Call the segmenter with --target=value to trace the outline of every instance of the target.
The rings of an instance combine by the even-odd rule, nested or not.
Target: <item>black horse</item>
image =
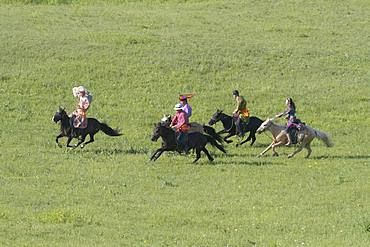
[[[218,132],[218,134],[221,134],[228,133],[228,135],[224,137],[224,141],[228,143],[231,143],[232,141],[227,139],[229,138],[235,135],[236,135],[236,126],[234,121],[233,120],[232,116],[230,116],[226,114],[224,114],[222,110],[217,110],[213,115],[209,122],[209,125],[213,125],[219,121],[221,121],[223,125],[224,129]],[[253,145],[256,139],[255,134],[257,130],[263,122],[260,118],[252,116],[249,120],[248,124],[243,126],[244,133],[250,132],[248,138],[236,145],[238,146],[242,145],[252,139],[251,146]]]
[[[56,142],[59,147],[63,147],[58,141],[59,138],[64,137],[68,137],[67,143],[67,147],[76,147],[81,145],[81,149],[88,144],[94,142],[94,136],[100,129],[106,134],[110,136],[119,136],[121,135],[118,131],[113,129],[106,124],[105,123],[101,123],[97,120],[93,118],[87,118],[87,127],[83,129],[77,129],[76,134],[74,137],[71,135],[71,131],[70,118],[66,112],[63,108],[59,108],[59,111],[54,114],[53,120],[56,124],[59,120],[61,124],[60,130],[60,134],[56,138]],[[81,137],[78,143],[74,146],[70,145],[71,139]],[[84,143],[85,139],[88,134],[90,136],[90,140]]]
[[[171,128],[160,123],[154,124],[153,134],[151,138],[152,141],[157,141],[161,136],[162,140],[162,144],[161,148],[157,149],[151,157],[150,160],[154,161],[158,159],[163,152],[168,151],[175,151],[180,152],[185,150],[179,150],[179,147],[176,136],[176,132]],[[196,158],[193,163],[197,162],[201,156],[201,151],[203,151],[211,162],[214,160],[208,151],[205,146],[209,143],[224,153],[226,153],[224,147],[217,142],[212,136],[199,133],[199,132],[188,133],[188,149],[195,149],[196,154]]]
[[[191,122],[190,124],[190,128],[189,132],[199,132],[203,134],[207,134],[213,137],[219,144],[223,144],[224,141],[222,137],[219,133],[217,133],[215,129],[212,127],[195,122]],[[165,115],[161,120],[160,124],[169,128],[172,121],[172,119],[171,115]]]

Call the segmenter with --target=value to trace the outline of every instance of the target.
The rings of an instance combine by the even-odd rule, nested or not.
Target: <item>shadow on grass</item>
[[[110,149],[106,148],[102,148],[91,150],[86,151],[89,152],[100,155],[119,155],[138,154],[149,154],[149,152],[147,149],[141,148],[135,148],[131,147],[128,149],[120,149],[114,148]]]
[[[355,160],[366,159],[370,159],[370,155],[322,155],[318,156],[314,156],[310,157],[310,159],[314,159],[318,160],[325,159],[344,159]]]
[[[230,153],[224,154],[219,152],[215,153],[213,151],[211,155],[214,157],[227,157],[231,158],[235,157],[244,158],[257,158],[257,155],[252,153]]]
[[[208,164],[211,165],[230,165],[249,166],[266,166],[275,165],[283,166],[287,165],[281,162],[263,161],[265,160],[257,161],[246,161],[248,160],[232,161],[218,160]]]

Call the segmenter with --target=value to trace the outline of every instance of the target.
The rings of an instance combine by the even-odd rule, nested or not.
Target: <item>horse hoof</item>
[[[240,145],[241,144],[236,144],[236,147],[239,147]]]
[[[279,156],[276,152],[275,154],[274,152],[273,157],[278,157]]]
[[[84,147],[83,143],[80,147],[81,147],[82,150]]]
[[[62,145],[58,143],[57,146],[60,148],[62,148]]]

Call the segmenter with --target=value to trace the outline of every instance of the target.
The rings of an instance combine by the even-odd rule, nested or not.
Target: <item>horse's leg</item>
[[[156,150],[150,158],[150,160],[153,160],[158,152],[162,150],[161,148],[160,148]]]
[[[161,149],[157,150],[156,154],[157,153],[158,154],[154,157],[153,161],[156,161],[162,154],[165,150],[166,149],[159,148]]]
[[[61,132],[56,138],[56,143],[58,146],[58,147],[62,148],[62,145],[60,144],[58,140],[60,140],[58,139],[64,136],[63,132],[62,134]]]
[[[252,146],[256,140],[255,132],[256,134],[256,132],[251,131],[250,136],[252,140],[252,143],[251,141],[250,146]]]
[[[81,148],[85,147],[87,144],[94,142],[94,134],[93,133],[89,133],[89,137],[90,137],[89,141],[86,142],[81,145]]]
[[[226,140],[229,138],[233,136],[234,134],[229,132],[227,136],[224,137],[224,141],[227,143],[231,143],[234,141],[230,140]]]
[[[82,134],[84,135],[81,135],[81,140],[80,138],[79,142],[74,146],[77,147],[82,144],[85,140],[86,138],[86,134]],[[83,146],[80,147],[83,148]]]
[[[272,145],[276,142],[273,141],[265,150],[261,152],[259,156],[263,156],[268,150],[272,148]]]
[[[299,146],[292,154],[288,155],[288,158],[291,158],[292,157],[301,151],[302,151],[303,148],[306,148],[308,151],[308,153],[305,158],[308,158],[310,155],[312,151],[310,145],[310,144],[313,139],[313,138],[308,137],[304,137]]]
[[[302,145],[298,145],[300,146],[292,153],[288,155],[288,158],[291,158],[295,155],[301,151],[302,151],[302,150],[304,146],[304,144],[300,144]]]
[[[206,154],[208,159],[209,159],[210,162],[213,162],[214,160],[212,156],[210,154],[208,150],[204,147],[203,147],[202,151]]]
[[[70,142],[71,142],[73,138],[70,134],[68,137],[67,143],[67,147],[75,147],[71,145],[70,146]]]
[[[219,134],[217,135],[223,134],[228,132],[224,129],[216,133]]]
[[[77,147],[79,146],[85,141],[87,133],[83,132],[80,130],[79,130],[81,135],[81,139],[79,139],[77,144],[74,146]]]
[[[277,147],[285,143],[284,141],[280,141],[272,145],[273,156],[279,156],[275,149]]]
[[[309,158],[310,154],[311,156],[312,150],[310,146],[310,143],[308,143],[305,148],[307,149],[307,156],[306,154],[305,158]]]
[[[199,159],[201,156],[201,148],[200,147],[196,147],[196,159],[192,162],[195,163],[199,160]]]
[[[239,146],[240,146],[249,141],[252,137],[250,136],[253,134],[250,133],[247,139],[243,141],[236,145]]]

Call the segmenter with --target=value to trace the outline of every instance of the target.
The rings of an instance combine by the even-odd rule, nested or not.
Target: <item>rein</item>
[[[274,138],[270,136],[265,132],[267,131],[262,132],[273,141],[274,141]]]
[[[266,132],[267,131],[263,131],[263,133],[273,141],[275,141],[275,138],[274,137],[270,137]],[[270,119],[272,123],[276,118],[277,117],[275,117]]]

